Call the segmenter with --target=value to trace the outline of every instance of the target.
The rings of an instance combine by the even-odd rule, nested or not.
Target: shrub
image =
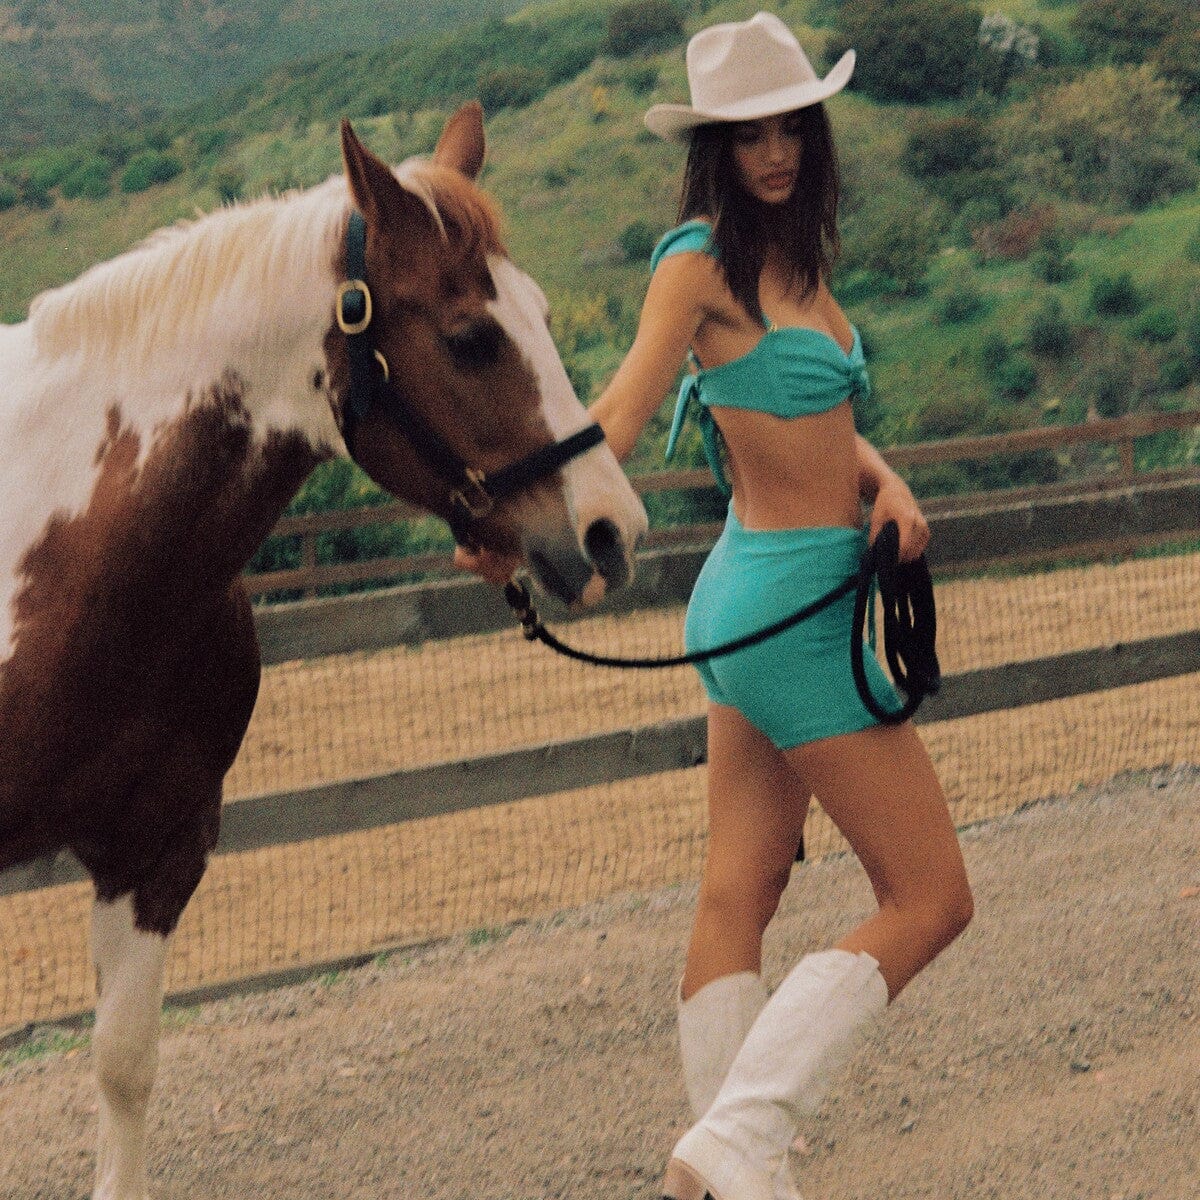
[[[536,100],[548,90],[549,80],[545,72],[538,69],[521,66],[511,66],[497,69],[480,75],[477,88],[477,96],[487,114],[493,114],[505,108],[521,108]]]
[[[1184,320],[1182,328],[1182,342],[1184,351],[1195,368],[1200,371],[1200,304],[1196,304]]]
[[[1058,216],[1053,206],[1043,205],[1020,211],[1011,212],[999,220],[972,229],[971,235],[974,248],[984,262],[996,259],[1019,260],[1026,258],[1054,227]]]
[[[1115,275],[1106,275],[1096,278],[1092,283],[1090,290],[1090,303],[1093,311],[1099,315],[1108,316],[1128,315],[1138,311],[1142,304],[1142,299],[1128,271]]]
[[[899,290],[899,286],[893,278],[880,272],[866,269],[848,271],[835,277],[833,290],[840,304],[844,306],[852,306],[864,302],[877,296],[889,294]]]
[[[1158,382],[1159,387],[1165,391],[1173,391],[1182,389],[1190,383],[1193,376],[1193,368],[1187,357],[1182,354],[1174,354],[1165,358],[1160,367]]]
[[[658,68],[651,63],[631,65],[625,72],[623,76],[623,81],[626,87],[636,96],[645,96],[657,86],[659,78]]]
[[[1011,350],[1009,343],[1001,333],[991,332],[982,339],[979,349],[981,365],[987,373],[993,374],[999,370],[1009,357]]]
[[[968,280],[961,280],[954,283],[943,292],[937,303],[937,312],[942,321],[949,324],[958,324],[966,322],[979,315],[986,306],[984,293]]]
[[[1081,0],[1071,21],[1072,31],[1089,52],[1098,59],[1130,63],[1144,62],[1152,52],[1185,16],[1194,0]]]
[[[836,17],[835,33],[827,45],[827,56],[831,61],[853,46],[859,53],[852,84],[878,100],[914,103],[958,96],[974,87],[978,76],[978,10],[962,0],[863,0],[841,6]]]
[[[902,158],[905,169],[918,178],[924,180],[935,179],[956,172],[981,170],[994,164],[994,156],[991,141],[983,121],[969,116],[923,117],[910,134]]]
[[[1110,164],[1107,176],[1110,196],[1132,210],[1142,210],[1158,200],[1189,190],[1200,176],[1192,162],[1169,149],[1147,144],[1129,149],[1127,153],[1116,157]]]
[[[1179,318],[1177,313],[1167,305],[1157,304],[1146,310],[1139,319],[1134,328],[1135,334],[1144,340],[1159,343],[1164,343],[1172,341],[1179,331]]]
[[[852,395],[852,415],[856,431],[866,438],[870,438],[878,428],[883,418],[884,410],[880,401],[877,388],[873,387],[866,392],[859,390]]]
[[[1064,358],[1072,349],[1074,342],[1074,331],[1064,315],[1061,303],[1057,297],[1051,297],[1030,319],[1027,331],[1027,342],[1032,353],[1055,359]]]
[[[648,262],[657,242],[657,235],[654,228],[645,221],[637,220],[626,226],[617,239],[620,247],[627,261],[632,262]]]
[[[1110,346],[1085,366],[1076,379],[1076,390],[1087,401],[1089,411],[1094,411],[1099,417],[1111,418],[1123,415],[1131,409],[1135,388],[1133,370],[1127,355]]]
[[[1195,263],[1200,263],[1200,225],[1198,225],[1185,244],[1183,252],[1186,259]]]
[[[1021,399],[1031,394],[1037,385],[1037,369],[1033,361],[1023,354],[1010,354],[999,366],[994,373],[994,383],[1000,394],[1011,399]]]
[[[1192,153],[1192,134],[1179,112],[1179,96],[1149,67],[1101,67],[1008,108],[996,122],[998,157],[1015,190],[1029,194],[1050,191],[1094,202],[1138,207],[1191,188],[1198,176]]]
[[[0,212],[5,211],[15,206],[19,200],[19,194],[15,186],[5,180],[0,180]]]
[[[1000,96],[1015,75],[1039,60],[1040,37],[1033,29],[1017,22],[1003,13],[993,12],[984,17],[978,30],[978,41],[982,52],[979,65],[981,86],[987,91]]]
[[[61,181],[60,188],[63,196],[69,198],[101,199],[111,192],[112,163],[98,156],[91,156],[80,164]]]
[[[156,150],[148,150],[135,155],[129,161],[121,177],[120,186],[124,193],[135,193],[143,191],[154,185],[167,182],[176,177],[182,170],[182,164],[175,157]]]
[[[1096,412],[1103,418],[1117,418],[1129,412],[1132,406],[1133,391],[1131,378],[1119,373],[1096,376],[1093,393]]]
[[[1193,12],[1191,22],[1181,21],[1172,33],[1161,41],[1150,55],[1150,61],[1160,75],[1177,90],[1185,103],[1194,104],[1200,97],[1200,17]]]
[[[21,177],[18,182],[18,189],[21,201],[30,208],[41,209],[49,208],[54,202],[49,188],[27,174]]]
[[[1069,254],[1069,245],[1064,237],[1052,230],[1042,240],[1040,250],[1030,259],[1030,268],[1034,275],[1050,284],[1057,284],[1069,281],[1076,273],[1075,265]]]
[[[235,164],[224,164],[213,173],[212,182],[214,188],[223,203],[231,203],[241,198],[244,192],[246,180],[243,170]]]
[[[683,36],[683,24],[681,12],[671,0],[631,0],[615,7],[609,15],[605,47],[613,56],[624,57],[634,53],[656,50]]]

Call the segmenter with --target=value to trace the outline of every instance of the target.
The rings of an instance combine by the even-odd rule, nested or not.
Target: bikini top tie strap
[[[733,494],[724,470],[723,451],[721,434],[711,414],[700,399],[701,373],[688,373],[681,384],[663,459],[668,462],[673,458],[685,420],[693,410],[701,433],[704,453],[718,488],[727,499]]]

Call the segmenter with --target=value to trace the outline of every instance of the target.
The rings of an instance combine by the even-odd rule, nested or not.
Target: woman
[[[787,1172],[787,1151],[801,1116],[816,1109],[831,1079],[890,1000],[968,924],[973,904],[954,828],[928,755],[911,724],[877,725],[854,690],[849,657],[853,596],[763,645],[710,661],[701,671],[708,696],[709,847],[679,997],[679,1032],[686,1086],[697,1122],[674,1147],[662,1190],[674,1200],[775,1200],[796,1195]],[[709,461],[731,498],[726,527],[697,581],[685,621],[688,650],[717,644],[783,617],[855,572],[865,544],[860,501],[872,500],[871,537],[888,519],[897,521],[905,561],[924,551],[929,529],[908,487],[854,430],[850,400],[868,386],[859,338],[829,292],[828,277],[838,249],[836,156],[823,100],[846,84],[854,64],[851,51],[821,80],[782,20],[761,12],[750,21],[712,26],[693,37],[686,54],[692,105],[658,105],[646,113],[646,125],[660,136],[690,140],[678,225],[660,241],[635,343],[592,411],[620,459],[629,453],[690,350],[696,371],[683,385],[668,454],[688,413],[697,407]],[[802,958],[770,998],[760,975],[762,938],[788,880],[811,796],[815,796],[853,848],[871,879],[879,910],[831,948]],[[870,655],[871,688],[889,707],[899,700]],[[510,564],[463,558],[480,573],[501,581]]]

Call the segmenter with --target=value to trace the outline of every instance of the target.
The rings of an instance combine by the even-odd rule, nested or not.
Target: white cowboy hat
[[[647,127],[662,138],[678,139],[700,124],[749,120],[780,114],[820,102],[845,87],[854,68],[855,52],[849,49],[823,79],[819,78],[793,33],[779,17],[762,11],[747,21],[714,25],[699,32],[689,41],[686,57],[691,105],[663,104],[653,106],[643,117]]]

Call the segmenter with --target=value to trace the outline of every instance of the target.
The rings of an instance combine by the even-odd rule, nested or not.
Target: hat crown
[[[698,110],[720,111],[752,97],[782,89],[815,82],[818,77],[798,41],[782,20],[773,14],[761,12],[747,21],[716,25],[700,31],[689,42],[686,58],[689,87],[692,103]]]

